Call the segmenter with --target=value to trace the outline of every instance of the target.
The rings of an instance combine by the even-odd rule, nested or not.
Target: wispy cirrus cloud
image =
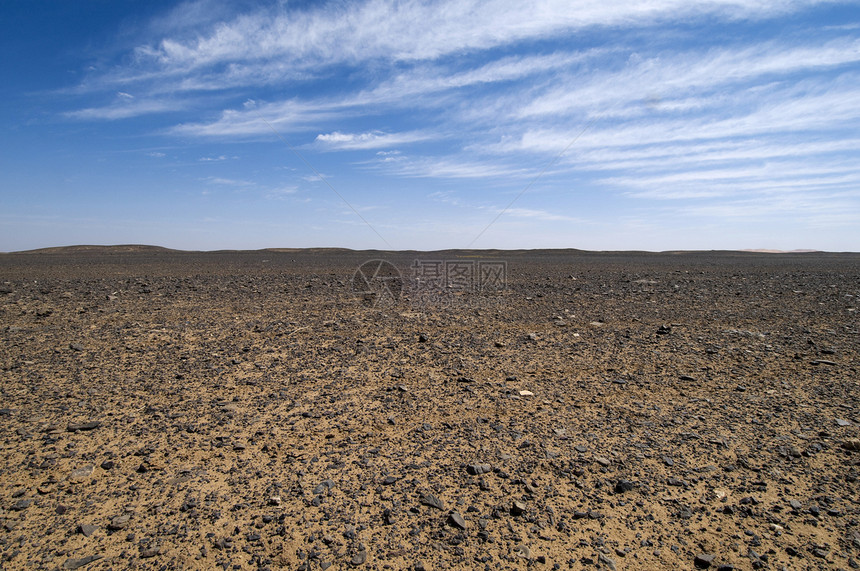
[[[605,3],[546,0],[525,4],[504,0],[367,0],[297,4],[280,2],[234,8],[214,0],[199,0],[180,5],[145,29],[120,64],[91,73],[79,86],[75,102],[86,102],[65,116],[82,121],[112,121],[163,114],[150,134],[207,146],[199,162],[217,162],[237,152],[225,146],[284,141],[311,168],[284,181],[283,188],[298,188],[313,179],[318,163],[345,187],[353,180],[411,179],[425,199],[478,215],[495,213],[522,189],[573,202],[579,194],[614,197],[607,204],[678,214],[690,203],[719,218],[723,208],[759,208],[763,216],[776,216],[818,201],[821,219],[859,198],[852,193],[860,174],[852,159],[860,148],[860,41],[852,24],[828,26],[805,22],[805,16],[840,2],[790,1],[763,2],[654,0]],[[518,222],[586,222],[570,202],[551,208],[524,202],[503,213]],[[485,196],[480,200],[464,200],[461,193],[436,194],[461,180]],[[789,196],[779,209],[761,209],[770,195]],[[187,110],[181,122],[167,112]],[[254,177],[237,175],[234,183]]]
[[[179,111],[187,107],[187,102],[171,100],[137,100],[120,97],[118,101],[101,107],[90,107],[67,112],[65,116],[72,119],[81,120],[115,120],[126,119],[140,116]]]
[[[433,134],[420,132],[402,133],[385,133],[380,131],[364,133],[343,133],[336,131],[331,133],[317,135],[315,141],[322,149],[341,150],[374,149],[388,148],[409,143],[424,141],[434,138]]]
[[[550,38],[592,26],[614,26],[643,27],[660,21],[709,16],[730,19],[762,18],[812,5],[818,2],[792,2],[785,0],[766,3],[740,3],[733,1],[690,2],[679,0],[622,1],[611,3],[584,3],[574,6],[564,0],[545,0],[524,4],[505,0],[420,2],[416,1],[373,0],[340,5],[326,5],[318,9],[286,9],[279,5],[249,13],[243,13],[189,36],[165,37],[155,44],[139,46],[136,50],[138,60],[169,73],[182,72],[223,64],[291,57],[296,66],[314,67],[335,63],[353,63],[376,59],[400,61],[431,60],[467,50],[484,50],[521,41]]]

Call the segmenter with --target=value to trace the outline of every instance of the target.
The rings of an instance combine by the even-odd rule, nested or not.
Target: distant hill
[[[774,254],[793,253],[820,253],[823,252],[819,250],[805,249],[798,249],[786,251],[787,250],[763,249],[745,249],[740,251],[744,252],[759,253],[770,253]]]
[[[54,247],[43,248],[16,252],[11,252],[18,254],[80,254],[84,253],[99,254],[143,253],[166,252],[178,252],[174,250],[164,247],[147,245],[133,245],[78,245]]]
[[[631,250],[627,251],[594,251],[569,248],[531,249],[450,249],[429,251],[407,250],[388,251],[372,249],[364,250],[336,247],[284,248],[273,247],[256,250],[230,250],[196,251],[198,253],[216,254],[221,253],[242,253],[259,252],[307,254],[322,254],[365,253],[369,255],[376,254],[427,254],[455,256],[462,258],[483,258],[497,256],[524,256],[547,255],[620,255],[641,254],[645,255],[668,254],[682,255],[707,253],[716,254],[781,254],[823,253],[823,251],[808,249],[784,250],[764,249],[720,250],[701,251],[693,250],[674,250],[658,252]],[[14,252],[10,254],[79,255],[83,254],[98,255],[108,255],[142,253],[194,253],[195,251],[179,250],[150,245],[128,244],[124,245],[78,245],[51,247]]]

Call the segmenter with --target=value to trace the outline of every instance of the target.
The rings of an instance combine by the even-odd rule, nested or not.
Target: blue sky
[[[481,2],[467,1],[233,2],[209,0],[178,2],[4,0],[0,5],[0,90],[5,104],[0,109],[0,252],[67,244],[145,243],[187,249],[335,246],[388,249],[494,248],[673,249],[784,249],[860,250],[860,11],[856,2],[696,0]]]

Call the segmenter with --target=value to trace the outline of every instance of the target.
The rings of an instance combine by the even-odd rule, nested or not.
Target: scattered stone
[[[526,390],[520,390],[519,393],[520,396],[534,396],[534,394],[532,391]]]
[[[69,480],[73,482],[81,482],[89,478],[92,474],[94,470],[94,465],[89,465],[73,470],[69,476]]]
[[[65,561],[62,567],[67,570],[73,570],[78,569],[93,562],[103,558],[103,555],[90,555],[83,558],[78,559],[70,558]]]
[[[89,537],[98,530],[97,526],[89,524],[80,524],[78,527],[78,532],[85,536],[85,537]]]
[[[30,499],[22,499],[17,501],[12,505],[11,509],[15,511],[21,511],[25,510],[31,506],[34,500]]]
[[[450,514],[448,518],[448,523],[453,526],[465,530],[466,528],[466,523],[463,517],[459,513],[455,511]]]
[[[847,450],[854,451],[860,451],[860,439],[848,439],[842,442],[842,448]]]
[[[611,465],[611,460],[605,457],[600,456],[596,456],[598,457],[595,457],[595,461],[602,466],[607,467]]]
[[[82,344],[74,342],[69,344],[69,348],[74,351],[77,352],[81,352],[85,350],[85,348]]]
[[[532,554],[530,549],[528,546],[520,544],[513,548],[513,553],[518,557],[528,560],[532,559]]]
[[[68,432],[88,431],[93,430],[102,426],[102,423],[99,421],[87,421],[89,422],[74,424],[69,424],[67,428]]]
[[[694,564],[697,568],[701,569],[705,569],[710,568],[714,561],[716,556],[712,554],[697,554],[694,559]]]
[[[435,508],[440,510],[444,510],[444,503],[439,498],[432,494],[428,493],[421,497],[420,502],[424,505]]]
[[[512,515],[517,516],[521,515],[527,510],[527,505],[523,502],[516,499],[512,504],[510,511]]]
[[[364,564],[367,560],[367,550],[361,550],[354,555],[350,561],[350,565],[357,566]]]
[[[634,483],[628,480],[623,479],[616,482],[615,487],[615,492],[619,494],[631,491],[634,489]]]
[[[479,475],[486,474],[492,472],[492,466],[489,464],[475,464],[467,466],[467,472],[472,475]]]
[[[319,495],[334,488],[335,484],[333,480],[329,479],[326,479],[315,487],[313,490],[313,495]]]
[[[126,528],[130,520],[131,516],[128,514],[122,514],[124,515],[117,516],[111,519],[111,521],[108,526],[109,529],[116,531]]]
[[[607,567],[611,571],[616,571],[617,569],[615,561],[601,552],[598,556],[598,563],[599,563]]]
[[[844,419],[836,419],[836,422],[838,426],[843,427],[847,427],[852,425],[853,424],[849,421]]]
[[[140,550],[140,558],[151,558],[157,556],[160,552],[160,546],[152,546],[144,547],[142,546]]]

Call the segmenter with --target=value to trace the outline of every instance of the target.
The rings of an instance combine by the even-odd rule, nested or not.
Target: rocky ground
[[[578,252],[452,252],[392,254],[327,250],[193,253],[118,247],[0,255],[0,566],[5,569],[454,569],[844,569],[860,567],[860,410],[858,406],[860,255],[711,253],[597,254]],[[500,291],[443,290],[437,299],[409,289],[392,299],[381,289],[356,287],[355,269],[372,258],[387,259],[408,280],[413,260],[506,261],[506,287]]]

